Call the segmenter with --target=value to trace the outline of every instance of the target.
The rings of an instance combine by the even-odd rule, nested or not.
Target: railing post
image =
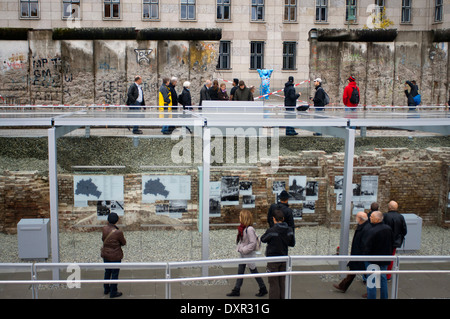
[[[285,299],[291,299],[292,277],[291,275],[286,275],[285,282]],[[292,260],[290,256],[289,255],[286,265],[286,272],[289,273],[292,271]]]
[[[391,275],[392,281],[391,294],[391,298],[389,299],[398,299],[398,294],[399,274],[396,273]],[[399,260],[398,255],[394,260],[393,266],[392,269],[396,271],[399,270]]]
[[[170,282],[166,282],[166,286],[165,297],[167,299],[171,299],[171,284]],[[171,274],[170,265],[171,264],[167,263],[166,268],[166,279],[170,279],[171,278]]]
[[[32,264],[31,273],[31,280],[37,280],[37,273],[35,263]],[[36,284],[32,284],[32,299],[38,299],[38,291],[37,286]]]

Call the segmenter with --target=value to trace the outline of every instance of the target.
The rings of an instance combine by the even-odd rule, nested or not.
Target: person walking
[[[354,234],[352,242],[350,255],[363,255],[364,248],[365,234],[368,227],[370,227],[370,223],[367,216],[366,212],[357,212],[356,217],[357,227]],[[353,281],[356,276],[355,274],[349,274],[338,284],[333,284],[333,287],[342,292],[345,293]],[[366,269],[363,261],[350,261],[347,265],[351,271],[364,270]]]
[[[290,111],[291,112],[295,111],[296,104],[297,100],[301,95],[301,93],[296,93],[296,91],[294,85],[294,80],[293,76],[289,76],[288,80],[289,81],[285,83],[284,92],[284,102],[285,110],[289,112]],[[293,136],[298,135],[298,134],[293,127],[286,127],[286,135],[289,136]]]
[[[356,83],[356,81],[355,77],[351,76],[346,80],[348,80],[348,84],[345,88],[343,94],[343,102],[345,106],[349,108],[348,110],[352,110],[353,111],[355,107],[358,107],[360,100],[360,90]]]
[[[203,86],[200,91],[200,99],[199,106],[202,106],[202,102],[205,100],[211,100],[210,91],[211,86],[211,82],[210,80],[206,80],[204,85]]]
[[[237,250],[242,258],[250,258],[255,257],[258,244],[258,238],[255,230],[252,225],[253,225],[253,220],[252,213],[248,210],[242,210],[239,217],[240,221],[240,225],[238,228],[238,234],[236,240],[237,246]],[[259,277],[254,278],[257,282],[259,287],[259,291],[256,295],[257,297],[261,297],[267,294],[268,292],[263,280]],[[249,263],[247,264],[239,264],[238,269],[238,274],[244,274],[246,265],[248,266],[252,274],[258,273],[255,263]],[[232,290],[227,296],[240,296],[240,290],[243,283],[243,277],[236,280],[235,286]]]
[[[176,86],[178,81],[177,77],[171,77],[170,82],[167,86],[170,92],[171,100],[171,104],[169,104],[173,107],[167,109],[170,112],[175,111],[177,110],[178,102],[178,96],[176,90]],[[175,126],[163,126],[161,132],[164,134],[172,134],[175,129]]]
[[[244,81],[240,79],[239,83],[239,87],[235,91],[233,99],[239,101],[252,101],[252,95],[250,89],[246,86]]]
[[[372,226],[367,229],[367,235],[364,247],[363,255],[382,256],[391,256],[394,242],[394,234],[390,226],[384,223],[383,222],[383,215],[380,211],[376,211],[371,214],[370,221]],[[367,299],[376,299],[377,289],[376,285],[372,281],[373,277],[378,275],[376,274],[367,276]],[[380,277],[380,299],[388,299],[388,294],[387,279],[386,274],[378,274]],[[388,261],[365,261],[365,270],[371,265],[378,265],[380,271],[386,271],[390,262]]]
[[[275,209],[281,209],[284,215],[284,221],[293,229],[295,229],[295,226],[293,216],[293,212],[288,203],[289,197],[288,191],[284,190],[279,194],[278,199],[279,197],[279,203],[275,203],[270,206],[268,211],[267,220],[269,227],[273,227],[274,225],[273,218]]]
[[[328,96],[322,86],[322,79],[317,77],[314,81],[315,91],[316,89],[315,94],[313,98],[310,99],[314,102],[314,107],[316,112],[320,112],[324,111],[324,106],[328,104],[329,100],[328,101]],[[317,133],[317,132],[312,135],[316,136],[322,136],[322,133]]]
[[[416,108],[416,106],[420,104],[421,97],[419,93],[419,88],[415,81],[411,81],[406,81],[405,84],[405,91],[404,91],[407,98],[407,102],[410,111],[414,111]],[[408,86],[410,90],[408,92]]]
[[[159,112],[162,113],[169,110],[172,103],[172,98],[169,86],[170,80],[170,79],[166,77],[162,79],[162,84],[159,89],[159,108]],[[169,134],[169,133],[167,129],[162,131],[163,134]],[[164,114],[160,114],[159,117],[161,118],[165,118]],[[165,128],[163,125],[163,129]]]
[[[229,101],[234,100],[235,92],[237,89],[239,85],[239,80],[238,78],[234,78],[233,81],[233,86],[230,91],[230,94],[229,98],[231,100]]]
[[[384,214],[384,223],[390,226],[393,231],[394,235],[393,255],[395,255],[397,248],[399,248],[403,245],[404,239],[407,233],[407,227],[406,222],[403,216],[398,211],[398,203],[394,201],[390,201],[388,204],[388,212]],[[393,261],[388,265],[388,270],[392,270],[393,265]],[[386,279],[391,280],[391,274],[388,274]]]
[[[102,232],[102,236],[103,246],[101,250],[101,256],[105,263],[120,263],[123,258],[122,246],[126,245],[126,241],[123,233],[116,225],[119,219],[118,215],[115,213],[110,213],[107,218],[108,224],[104,226]],[[117,291],[118,284],[108,284],[104,283],[104,294],[110,294],[110,298],[120,297],[122,293]],[[107,280],[117,280],[119,276],[120,269],[113,269],[105,268],[104,279]]]
[[[178,102],[183,106],[183,110],[192,110],[192,103],[191,98],[190,87],[191,83],[189,81],[185,81],[183,84],[183,88],[182,92],[178,97]]]
[[[295,247],[295,238],[294,231],[284,220],[284,215],[282,209],[276,209],[273,213],[273,221],[274,225],[261,236],[261,241],[267,243],[266,252],[266,257],[279,256],[288,256],[288,247]],[[269,299],[285,299],[285,276],[270,276],[268,280],[269,282]],[[267,265],[267,273],[286,271],[286,262],[269,262]]]
[[[134,82],[129,88],[127,94],[127,98],[126,105],[130,106],[129,110],[133,112],[137,112],[141,110],[141,106],[145,105],[144,93],[142,87],[141,88],[142,80],[141,76],[137,75],[138,76],[135,76]],[[132,133],[135,134],[143,134],[142,130],[139,129],[139,126],[133,126]]]

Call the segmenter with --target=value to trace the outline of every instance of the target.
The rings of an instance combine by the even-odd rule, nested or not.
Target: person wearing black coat
[[[141,88],[142,83],[142,79],[140,75],[135,77],[135,82],[130,86],[127,92],[127,98],[126,105],[130,106],[130,111],[136,112],[140,111],[141,107],[145,105],[144,93],[142,87]],[[139,126],[133,126],[132,130],[133,134],[143,134],[142,130],[139,129]]]
[[[273,218],[275,209],[281,209],[284,215],[284,220],[291,228],[295,229],[295,226],[293,216],[293,212],[291,208],[289,208],[288,202],[289,194],[284,190],[280,193],[279,198],[280,202],[279,203],[275,203],[270,206],[268,211],[267,220],[269,227],[273,227],[274,225]]]
[[[275,256],[288,256],[288,247],[295,247],[295,239],[294,230],[284,222],[284,215],[282,210],[277,209],[273,212],[273,216],[272,218],[274,225],[261,236],[261,242],[267,243],[266,252],[266,257]],[[269,284],[269,299],[285,299],[285,276],[272,276],[268,278]],[[286,262],[267,262],[267,272],[279,272],[286,271]]]
[[[354,234],[351,247],[351,251],[350,255],[363,255],[365,238],[366,232],[369,226],[371,227],[366,212],[358,212],[356,215],[356,220],[358,224]],[[345,293],[353,281],[356,276],[355,274],[349,274],[338,284],[333,284],[333,287],[342,292]],[[361,270],[365,270],[364,261],[350,261],[347,265],[351,271]]]
[[[284,100],[284,104],[286,111],[295,111],[296,103],[301,94],[296,92],[294,85],[294,79],[291,75],[285,84],[284,93],[285,97]],[[293,127],[286,127],[286,135],[291,136],[299,135],[298,134]]]
[[[380,211],[376,211],[371,214],[370,220],[372,227],[367,228],[367,236],[365,242],[363,251],[364,255],[381,256],[391,256],[392,254],[394,242],[394,234],[390,226],[389,226],[383,222],[383,215]],[[387,299],[388,295],[387,278],[386,274],[379,274],[380,278],[380,299]],[[376,290],[377,288],[372,282],[374,275],[370,275],[367,280],[367,299],[376,299]],[[371,261],[368,257],[369,261],[364,262],[367,270],[370,265],[378,265],[380,271],[386,271],[391,261]]]
[[[394,235],[393,255],[395,255],[397,248],[399,248],[403,245],[404,239],[407,233],[407,227],[406,222],[403,216],[398,211],[398,203],[394,201],[390,201],[388,204],[388,212],[384,215],[383,219],[385,224],[389,225],[393,231]],[[393,261],[389,264],[388,270],[391,270],[393,266]],[[388,281],[392,276],[388,273],[387,277]]]
[[[418,89],[419,91],[419,88],[415,81],[406,81],[405,84],[405,91],[404,91],[407,98],[407,102],[410,110],[415,110],[415,108],[417,105],[415,101],[414,102],[414,97],[418,95],[419,94]],[[408,86],[410,87],[410,91],[408,91]]]
[[[187,81],[183,83],[183,89],[182,93],[178,96],[178,103],[180,103],[183,107],[184,110],[192,110],[192,107],[190,107],[192,104],[191,100],[190,87],[190,82]]]

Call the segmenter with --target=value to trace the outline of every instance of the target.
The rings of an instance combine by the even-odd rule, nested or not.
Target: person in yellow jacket
[[[160,112],[164,112],[166,108],[170,113],[171,111],[171,107],[167,107],[172,105],[172,98],[170,90],[168,86],[170,82],[169,78],[165,77],[161,86],[160,87],[159,92],[158,105],[160,106],[159,109]],[[164,114],[160,114],[159,118],[164,118]]]

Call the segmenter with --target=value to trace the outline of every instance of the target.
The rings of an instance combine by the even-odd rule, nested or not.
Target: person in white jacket
[[[242,210],[240,213],[240,225],[238,228],[238,234],[236,240],[237,246],[237,250],[240,254],[241,258],[251,258],[255,257],[258,244],[258,238],[255,229],[251,226],[253,223],[253,217],[251,212],[247,210]],[[259,286],[259,291],[255,296],[261,297],[267,294],[268,292],[263,280],[259,277],[255,277],[256,280]],[[249,267],[251,273],[259,273],[254,263],[250,263],[246,264],[239,264],[238,269],[238,274],[244,274],[246,265]],[[243,282],[243,278],[237,278],[235,286],[232,290],[227,296],[240,296],[240,289]]]

